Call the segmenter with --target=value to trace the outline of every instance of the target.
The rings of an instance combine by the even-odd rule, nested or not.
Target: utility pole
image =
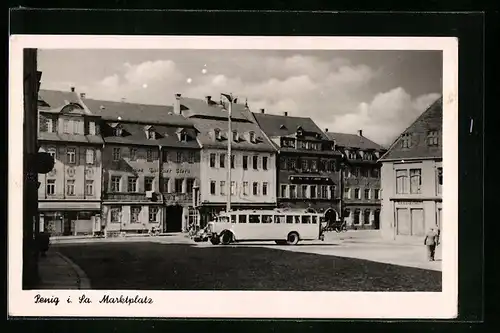
[[[231,155],[232,133],[232,122],[231,124],[232,106],[233,100],[232,95],[228,94],[220,94],[223,96],[229,101],[228,112],[228,135],[227,158],[227,193],[226,212],[231,212],[231,169],[232,165],[231,164],[232,160]]]

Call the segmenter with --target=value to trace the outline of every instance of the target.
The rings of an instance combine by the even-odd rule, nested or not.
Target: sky
[[[201,99],[209,95],[215,100],[219,99],[221,93],[231,93],[242,102],[247,100],[251,111],[258,112],[262,108],[269,114],[283,114],[286,110],[290,116],[310,117],[324,130],[353,134],[362,129],[364,136],[386,147],[442,94],[442,51],[431,51],[393,50],[389,51],[305,50],[210,50],[46,50],[40,49],[38,56],[38,66],[42,73],[41,89],[66,90],[75,87],[77,92],[83,92],[90,98],[109,100],[120,100],[148,104],[173,105],[175,94]]]

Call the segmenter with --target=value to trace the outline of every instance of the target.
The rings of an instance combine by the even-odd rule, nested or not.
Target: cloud
[[[360,103],[356,112],[335,117],[334,121],[326,126],[332,131],[351,133],[356,133],[357,130],[363,130],[363,135],[382,145],[389,145],[403,131],[424,111],[437,99],[439,98],[439,94],[432,93],[412,98],[402,87],[398,87],[387,92],[377,94],[370,103]]]

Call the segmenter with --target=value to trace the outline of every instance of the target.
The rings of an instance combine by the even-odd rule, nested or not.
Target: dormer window
[[[282,130],[286,130],[287,129],[285,125],[281,124],[283,125],[280,125],[280,129]]]
[[[122,136],[123,131],[121,125],[118,123],[111,123],[110,126],[112,129],[114,137],[115,136]]]
[[[156,138],[156,131],[154,127],[149,125],[147,126],[145,126],[144,129],[146,136],[147,139],[151,140],[155,140]]]
[[[183,128],[179,128],[177,131],[178,138],[180,142],[187,142],[188,140],[188,136],[186,130]]]
[[[432,130],[427,133],[427,144],[430,146],[438,146],[439,138],[439,132],[436,130]]]
[[[401,137],[401,147],[404,148],[410,148],[411,144],[411,133],[403,133]]]
[[[249,135],[249,141],[253,143],[255,142],[255,132],[250,132]]]
[[[300,137],[301,136],[303,136],[303,131],[302,127],[298,126],[300,127],[297,128],[296,135]]]
[[[220,129],[216,128],[215,130],[214,128],[214,136],[216,140],[220,140],[221,138],[221,134]]]

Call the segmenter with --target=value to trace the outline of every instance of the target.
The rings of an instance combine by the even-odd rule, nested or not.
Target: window
[[[149,207],[149,222],[157,222],[159,209],[157,208],[159,207]]]
[[[354,214],[354,219],[353,223],[357,225],[361,224],[360,223],[360,211],[359,209],[355,209]]]
[[[351,189],[349,188],[344,188],[344,198],[346,199],[350,199],[351,197]]]
[[[162,178],[162,192],[169,193],[169,178],[163,177]]]
[[[210,166],[211,168],[215,168],[215,167],[216,154],[215,153],[211,153],[210,156],[209,160]]]
[[[219,140],[220,138],[221,140],[220,130],[218,129],[214,129],[214,135],[215,139]]]
[[[322,185],[321,188],[321,198],[326,199],[328,198],[328,187],[324,185]]]
[[[239,215],[239,219],[238,223],[246,223],[247,221],[247,216],[245,215]]]
[[[333,171],[332,172],[336,170],[337,168],[336,161],[334,160],[330,160],[329,163],[329,171]]]
[[[174,188],[175,193],[184,193],[183,189],[183,185],[184,179],[178,178],[179,179],[175,179]]]
[[[153,189],[153,185],[154,177],[146,177],[144,178],[145,186],[145,191],[152,191]]]
[[[131,209],[131,222],[134,223],[138,223],[139,221],[142,207],[140,206],[132,206]]]
[[[112,176],[111,179],[111,192],[120,192],[121,188],[120,187],[121,181],[121,177],[119,176]]]
[[[154,130],[150,129],[147,131],[147,135],[148,139],[153,140],[157,139],[156,138],[156,132]]]
[[[137,158],[137,148],[130,148],[130,159],[131,161],[135,161]]]
[[[188,163],[192,163],[191,164],[195,162],[195,152],[190,151],[189,153],[188,151]]]
[[[335,185],[330,185],[332,186],[329,186],[330,190],[329,193],[330,191],[330,195],[329,199],[336,198],[336,187]]]
[[[210,193],[211,195],[215,195],[216,193],[216,183],[215,181],[211,181],[210,184]]]
[[[410,169],[410,193],[414,194],[418,194],[421,193],[421,169]]]
[[[247,170],[248,168],[248,156],[243,156],[242,165],[244,170]]]
[[[303,217],[302,215],[301,223],[304,224],[309,224],[311,221],[310,216],[306,215],[304,215]]]
[[[238,217],[234,214],[232,214],[230,215],[231,223],[236,223],[236,218]]]
[[[224,181],[220,181],[220,195],[226,195],[226,182]]]
[[[113,148],[112,152],[113,160],[115,161],[119,161],[121,158],[121,152],[120,148]]]
[[[295,185],[290,185],[289,190],[290,194],[289,192],[289,197],[293,199],[297,197],[297,186]]]
[[[46,185],[46,194],[50,196],[51,195],[55,195],[55,183],[56,183],[55,179],[48,179]]]
[[[193,194],[194,179],[192,178],[188,178],[186,181],[186,192],[191,194],[192,192]]]
[[[67,160],[69,164],[75,164],[76,162],[76,148],[67,148]]]
[[[94,121],[90,121],[88,124],[89,128],[89,135],[96,135],[96,126]]]
[[[439,137],[439,132],[435,130],[431,130],[433,131],[429,131],[427,135],[427,144],[430,146],[436,146],[438,145]]]
[[[79,134],[83,135],[84,133],[84,124],[83,120],[79,120],[75,119],[73,122],[73,133],[75,134]]]
[[[366,209],[365,211],[364,209],[364,218],[363,220],[364,224],[370,224],[370,210]]]
[[[89,196],[95,195],[94,194],[94,181],[92,180],[86,180],[85,183],[85,194]]]
[[[356,188],[354,193],[354,197],[355,199],[359,199],[361,198],[360,193],[360,189],[358,188]]]
[[[442,167],[438,167],[437,170],[437,193],[440,194],[442,193],[443,177],[443,172]]]
[[[152,162],[153,160],[153,149],[149,148],[148,150],[147,148],[147,161]]]
[[[137,192],[137,177],[128,177],[127,182],[127,191],[130,192]]]
[[[111,210],[111,222],[114,223],[120,223],[121,221],[121,215],[122,210],[121,207],[113,207],[109,210]]]
[[[163,151],[162,154],[162,161],[164,162],[168,162],[169,160],[168,155],[169,157],[168,151]]]
[[[308,185],[302,185],[302,197],[304,198],[308,198]]]
[[[404,148],[410,148],[411,144],[411,134],[409,133],[403,133],[401,139],[401,147]]]
[[[235,195],[236,193],[236,185],[235,181],[231,181],[230,188],[231,186],[230,191],[231,195]]]
[[[368,177],[368,173],[369,173],[367,168],[361,168],[361,176],[364,177]]]
[[[270,215],[262,215],[262,223],[270,223],[274,222],[272,220],[272,216]]]
[[[250,142],[253,142],[251,143],[255,142],[255,134],[254,132],[250,132],[249,135]]]
[[[260,223],[260,216],[258,215],[249,215],[249,223]]]
[[[51,147],[47,149],[48,154],[54,159],[55,162],[57,155],[57,151],[55,147]]]
[[[366,199],[370,199],[370,189],[365,189],[364,192],[364,198]]]
[[[247,181],[244,181],[243,184],[243,195],[248,195],[248,187],[249,185]]]
[[[70,196],[71,196],[75,195],[75,180],[67,180],[66,185],[67,183],[67,195]]]
[[[184,156],[183,152],[177,152],[176,157],[176,163],[180,163],[184,162],[183,158],[184,158],[183,154]]]
[[[280,193],[282,198],[286,198],[287,196],[287,185],[282,184],[280,188],[281,189]]]
[[[258,187],[258,182],[253,182],[253,195],[258,195],[258,189],[259,185]]]
[[[225,168],[226,156],[225,154],[220,154],[220,160],[219,162],[220,168]],[[215,158],[214,160],[214,166],[215,164]]]
[[[231,155],[231,168],[234,169],[235,167],[235,155]]]
[[[116,127],[114,130],[114,135],[118,137],[122,136],[122,128],[120,127]]]
[[[401,170],[396,170],[396,193],[399,194],[403,194],[408,193],[407,185],[408,171],[403,169]]]
[[[329,171],[328,166],[328,161],[324,160],[320,160],[319,165],[319,171]]]
[[[310,194],[309,198],[316,198],[317,194],[317,189],[316,185],[311,185],[310,188]]]
[[[286,218],[286,223],[289,224],[293,224],[293,216],[289,215],[287,215]]]
[[[304,171],[308,171],[309,167],[308,169],[308,161],[304,159],[302,159],[301,162],[301,169]]]
[[[63,119],[63,133],[69,134],[69,120],[67,119]]]
[[[295,170],[296,168],[296,159],[292,158],[289,158],[288,161],[288,170]]]
[[[233,141],[236,142],[238,141],[238,135],[237,131],[233,131],[232,134]]]
[[[267,196],[268,187],[268,183],[267,182],[263,182],[262,193],[265,196]]]
[[[258,169],[258,156],[253,156],[253,169],[256,170]]]
[[[374,192],[374,199],[378,200],[379,198],[380,200],[380,191],[379,189],[375,189]]]
[[[311,169],[314,173],[315,172],[319,169],[318,168],[317,160],[311,160]]]
[[[86,151],[86,164],[94,164],[94,158],[95,150],[93,149],[87,148]]]
[[[359,177],[360,175],[360,169],[361,168],[358,167],[354,168],[354,175],[355,177]]]
[[[371,176],[374,178],[379,178],[380,174],[380,170],[378,168],[375,168],[371,169]]]
[[[262,169],[264,170],[268,170],[268,158],[267,156],[263,156],[262,159]]]
[[[280,169],[285,170],[287,167],[287,159],[283,157],[280,157]]]

